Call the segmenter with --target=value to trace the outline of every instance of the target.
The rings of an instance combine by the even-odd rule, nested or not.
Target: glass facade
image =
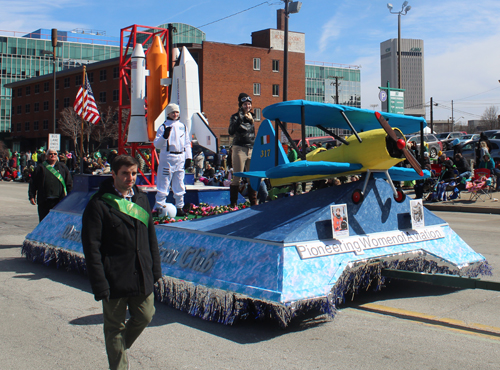
[[[305,64],[306,100],[310,101],[336,104],[338,98],[338,104],[352,106],[361,108],[361,93],[360,70],[358,66],[348,66],[344,67],[338,66],[328,66],[323,63],[318,65],[309,64]],[[325,136],[324,132],[317,128],[311,127],[306,127],[306,137],[317,136]],[[342,135],[348,132],[336,132]]]
[[[202,31],[197,28],[187,24],[179,23],[171,23],[176,30],[173,34],[173,44],[189,44],[191,43],[196,44],[200,44],[206,40],[206,34]],[[168,29],[168,24],[163,24],[158,26],[160,28],[164,28]]]
[[[53,73],[52,44],[50,39],[46,40],[38,38],[0,36],[0,132],[6,132],[11,130],[11,89],[4,87],[7,84],[25,79]],[[56,49],[56,72],[90,63],[114,58],[119,56],[119,46],[105,45],[100,45],[98,40],[94,40],[94,44],[71,42],[58,42]],[[46,50],[51,54],[45,54]]]

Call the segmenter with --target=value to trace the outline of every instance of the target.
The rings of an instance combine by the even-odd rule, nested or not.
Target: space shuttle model
[[[183,47],[179,57],[178,49],[173,50],[177,59],[172,78],[169,78],[168,67],[168,57],[159,36],[155,36],[146,57],[142,45],[138,43],[133,50],[131,68],[131,116],[129,126],[127,143],[152,142],[158,128],[167,118],[165,109],[169,102],[168,85],[172,84],[172,88],[170,101],[179,105],[180,109],[180,120],[185,123],[192,138],[196,139],[200,145],[216,153],[218,145],[216,136],[209,127],[208,121],[201,113],[198,68],[197,64],[187,49]]]

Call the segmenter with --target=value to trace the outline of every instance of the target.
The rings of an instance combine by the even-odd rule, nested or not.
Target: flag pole
[[[80,145],[80,174],[83,174],[83,163],[84,159],[83,146],[83,140],[84,120],[86,106],[83,103],[83,109],[81,117],[81,131],[80,140],[81,138]],[[83,66],[83,71],[82,86],[85,86],[86,70],[86,65]],[[83,96],[82,94],[82,98],[83,100]]]

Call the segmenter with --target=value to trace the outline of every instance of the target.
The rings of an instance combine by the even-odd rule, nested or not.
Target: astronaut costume
[[[192,155],[190,135],[187,131],[186,125],[177,119],[172,119],[171,116],[175,116],[175,112],[179,113],[179,106],[170,102],[166,109],[168,119],[158,128],[154,142],[154,147],[160,150],[157,184],[157,189],[155,209],[162,207],[166,207],[166,200],[171,186],[173,192],[178,215],[183,215],[182,209],[184,205],[184,196],[185,192],[184,178],[185,174],[184,169],[191,163]]]

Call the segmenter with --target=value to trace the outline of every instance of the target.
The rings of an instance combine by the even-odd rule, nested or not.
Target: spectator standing
[[[103,181],[98,192],[89,202],[84,212],[82,220],[82,243],[86,261],[87,270],[93,293],[97,301],[102,300],[105,344],[110,369],[127,369],[128,365],[127,351],[151,321],[155,312],[154,301],[154,285],[162,276],[159,252],[155,229],[147,196],[135,186],[138,168],[138,160],[125,154],[115,157],[112,169],[112,177]],[[126,321],[127,309],[131,317]]]
[[[228,131],[229,135],[234,136],[233,143],[231,150],[231,159],[234,172],[242,172],[249,169],[255,137],[254,114],[251,112],[252,108],[252,99],[247,93],[240,93],[238,97],[238,103],[239,107],[238,112],[232,115],[230,119],[230,123]],[[232,207],[235,207],[237,203],[240,182],[241,178],[237,176],[233,176],[230,188],[230,202]],[[256,191],[249,186],[248,189],[248,194],[251,205],[257,205],[257,196]]]
[[[194,156],[195,176],[197,180],[203,173],[204,166],[205,160],[205,156],[202,149],[200,148],[199,150]]]
[[[39,221],[42,221],[53,207],[59,203],[72,189],[73,183],[71,176],[67,167],[58,161],[58,152],[50,148],[47,153],[47,159],[36,167],[31,178],[29,186],[29,200],[32,205],[38,204]]]

